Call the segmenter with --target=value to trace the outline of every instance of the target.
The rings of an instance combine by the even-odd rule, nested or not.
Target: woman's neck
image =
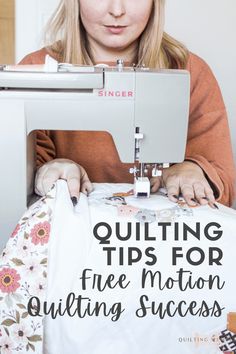
[[[90,50],[94,63],[107,63],[110,65],[116,63],[117,59],[123,59],[126,65],[130,65],[132,66],[137,60],[137,44],[131,46],[122,50],[122,49],[119,50],[115,48],[108,48],[100,46],[95,45],[94,46],[92,42],[90,45]]]

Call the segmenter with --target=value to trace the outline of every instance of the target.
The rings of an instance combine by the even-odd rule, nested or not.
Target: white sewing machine
[[[1,117],[0,140],[0,161],[1,165],[0,192],[1,199],[0,208],[0,217],[1,241],[3,245],[32,198],[34,188],[35,160],[35,146],[34,131],[39,129],[56,130],[86,130],[107,131],[112,135],[122,162],[140,162],[140,169],[134,168],[134,187],[136,196],[149,196],[150,190],[150,184],[144,173],[146,163],[153,165],[153,175],[159,175],[161,167],[168,167],[170,163],[183,162],[186,144],[188,123],[190,80],[188,72],[179,70],[150,70],[146,68],[124,68],[122,60],[117,60],[117,66],[112,68],[96,67],[83,67],[61,64],[47,59],[47,63],[42,68],[19,66],[13,67],[1,66],[0,71],[0,113]]]

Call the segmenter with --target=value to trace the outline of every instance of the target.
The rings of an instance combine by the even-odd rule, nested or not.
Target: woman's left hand
[[[216,208],[215,203],[215,198],[212,189],[209,184],[206,178],[202,169],[198,165],[193,162],[189,161],[185,161],[182,163],[176,164],[166,169],[163,169],[163,173],[161,178],[157,177],[151,178],[151,192],[155,192],[161,187],[165,187],[167,191],[168,197],[172,202],[177,202],[180,194],[181,193],[183,197],[189,206],[204,205],[209,204],[211,207]]]

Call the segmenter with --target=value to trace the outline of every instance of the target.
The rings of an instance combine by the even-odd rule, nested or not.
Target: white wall
[[[236,161],[236,42],[235,38],[236,28],[236,0],[166,0],[167,4],[166,9],[166,31],[168,32],[186,44],[188,48],[206,60],[213,70],[221,87],[228,112],[235,159]],[[60,0],[16,0],[16,61],[19,61],[23,56],[32,51],[38,49],[41,45],[42,27],[49,15]]]
[[[236,159],[236,42],[235,38],[236,28],[236,0],[166,0],[167,4],[166,11],[166,31],[186,44],[189,49],[197,54],[207,61],[216,76],[221,88],[228,112],[235,157]]]
[[[40,48],[43,44],[42,40],[43,36],[43,28],[46,23],[48,18],[55,8],[59,2],[59,0],[15,0],[16,12],[16,62],[18,62],[27,54]]]

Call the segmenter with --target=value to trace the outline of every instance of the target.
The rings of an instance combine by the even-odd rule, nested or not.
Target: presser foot
[[[151,176],[154,177],[161,177],[162,175],[162,170],[163,168],[167,168],[169,167],[169,163],[156,164],[145,164],[141,163],[139,167],[135,166],[128,171],[133,174],[134,174],[134,196],[137,197],[142,197],[149,198],[150,196],[150,187],[151,189],[150,181],[148,177],[144,176],[147,175],[149,170],[151,169]],[[142,175],[140,176],[137,175]]]
[[[150,196],[150,180],[147,178],[149,177],[135,177],[134,184],[134,196],[137,197],[149,198]]]

